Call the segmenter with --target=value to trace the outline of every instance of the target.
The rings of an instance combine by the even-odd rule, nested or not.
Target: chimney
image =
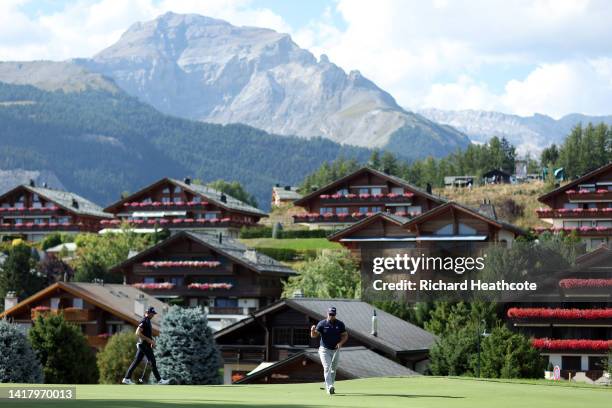
[[[138,298],[134,300],[134,312],[137,316],[144,317],[146,308],[147,307],[146,302],[145,296],[141,293]]]
[[[48,186],[47,182],[43,182],[42,185],[43,188],[48,188]]]
[[[247,249],[244,254],[244,257],[249,261],[257,263],[258,261],[257,257],[257,253],[255,250],[251,249]]]
[[[377,314],[375,309],[373,309],[373,313],[371,323],[371,335],[377,337],[378,333],[378,319]]]
[[[227,196],[225,194],[221,194],[220,200],[222,201],[220,202],[227,203]]]
[[[383,168],[383,173],[389,175],[390,173],[390,169],[388,167],[384,167],[386,168]]]
[[[284,190],[287,191],[291,191],[291,186],[287,185],[285,187],[284,185]]]
[[[184,184],[189,185],[191,184],[191,179],[189,177],[185,177],[187,178],[184,178]]]
[[[34,179],[29,179],[29,186],[31,187],[35,187],[35,183]]]
[[[15,291],[8,291],[6,295],[4,301],[4,309],[5,311],[17,305],[18,303],[18,299]]]
[[[77,209],[79,208],[79,204],[77,200],[74,197],[72,200],[72,206],[73,208]]]
[[[280,187],[280,183],[276,183],[275,186],[275,187],[279,188],[277,187]]]
[[[432,194],[432,185],[429,183],[427,183],[426,187],[426,191],[428,194]]]
[[[218,237],[218,243],[221,244],[223,243],[223,236],[221,232],[219,232]]]

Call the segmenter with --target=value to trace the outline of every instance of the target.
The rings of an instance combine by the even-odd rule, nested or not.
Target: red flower
[[[559,282],[559,286],[565,289],[580,288],[597,288],[608,287],[612,286],[612,279],[563,279]]]
[[[410,192],[405,192],[403,195],[403,197],[410,198],[414,196],[414,193]]]
[[[510,318],[527,319],[583,319],[587,320],[606,319],[612,319],[612,308],[602,309],[572,309],[550,308],[509,308],[506,315]]]
[[[538,349],[549,350],[583,350],[604,351],[609,351],[612,347],[612,340],[599,340],[577,339],[573,339],[553,340],[544,338],[542,339],[531,339],[532,346]]]

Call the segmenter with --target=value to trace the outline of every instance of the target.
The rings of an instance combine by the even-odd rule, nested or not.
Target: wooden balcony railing
[[[34,320],[39,316],[45,316],[51,314],[57,315],[59,314],[63,314],[64,318],[69,321],[90,321],[96,319],[96,314],[95,310],[91,309],[86,309],[67,308],[63,309],[31,309],[31,319]]]
[[[565,191],[570,201],[578,202],[585,201],[612,201],[612,190],[602,189],[598,189],[600,190],[592,191],[581,190],[579,191],[575,190],[571,190]]]
[[[593,208],[591,209],[541,209],[535,210],[539,218],[612,218],[612,208]]]

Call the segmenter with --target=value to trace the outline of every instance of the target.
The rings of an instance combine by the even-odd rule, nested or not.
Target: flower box
[[[170,290],[174,288],[175,286],[173,283],[165,282],[161,283],[138,283],[132,284],[132,286],[138,289],[151,290]]]
[[[612,287],[612,279],[563,279],[559,281],[559,286],[564,289],[583,288],[599,288]]]
[[[192,283],[188,285],[189,290],[190,289],[201,290],[217,290],[222,289],[227,290],[232,289],[233,285],[229,283]]]
[[[201,268],[212,268],[220,266],[222,264],[218,261],[149,261],[141,263],[143,267],[159,268],[180,267]]]
[[[548,308],[509,308],[506,315],[510,318],[521,319],[558,319],[565,320],[580,319],[589,320],[612,319],[612,308],[600,309],[576,309]]]
[[[537,338],[531,340],[533,347],[537,349],[554,351],[571,350],[585,350],[607,352],[612,348],[612,340],[600,340],[578,339],[565,339],[553,340],[545,338]]]

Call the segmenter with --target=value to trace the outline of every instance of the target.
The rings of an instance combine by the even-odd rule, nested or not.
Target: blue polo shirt
[[[320,336],[320,346],[324,347],[328,349],[335,349],[337,344],[340,342],[342,333],[346,332],[345,326],[343,322],[337,319],[336,318],[333,322],[326,319],[317,323],[316,329]]]

